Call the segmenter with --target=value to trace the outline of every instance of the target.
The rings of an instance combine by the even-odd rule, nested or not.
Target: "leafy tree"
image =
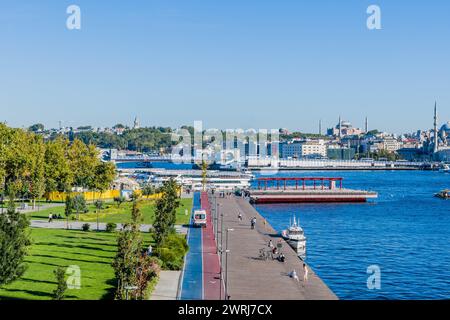
[[[114,202],[116,202],[118,209],[122,203],[126,201],[126,198],[122,196],[117,196],[119,197],[114,197]]]
[[[140,212],[136,200],[133,204],[132,217],[131,223],[124,225],[123,230],[119,232],[117,253],[112,265],[114,269],[117,282],[116,293],[115,295],[116,299],[121,300],[125,299],[126,295],[126,286],[134,286],[138,284],[138,275],[137,273],[140,262],[141,252],[143,243],[139,228]]]
[[[26,269],[24,262],[24,259],[27,254],[27,248],[31,243],[28,229],[29,223],[25,215],[21,214],[15,210],[14,199],[14,195],[11,190],[8,190],[9,196],[8,208],[5,214],[0,214],[0,285],[8,284],[22,276]]]
[[[95,174],[94,179],[92,185],[93,189],[100,191],[100,193],[102,193],[110,187],[116,175],[116,169],[114,164],[110,162],[100,162],[95,168]]]
[[[56,139],[46,143],[45,158],[45,170],[46,192],[59,191],[61,192],[70,190],[70,187],[73,183],[73,178],[74,178],[67,155],[69,144],[69,140],[59,137]]]
[[[151,195],[155,194],[155,190],[154,186],[149,183],[146,183],[142,188],[142,195],[147,197]]]
[[[62,267],[58,267],[58,268],[54,270],[54,272],[56,279],[57,283],[57,287],[53,292],[53,300],[63,300],[64,298],[65,293],[67,289],[67,285],[65,273],[65,269]]]
[[[95,179],[96,169],[98,158],[98,152],[94,145],[88,145],[84,144],[81,140],[75,139],[68,149],[68,158],[71,170],[74,174],[74,185],[77,186],[87,188],[95,188]]]
[[[164,183],[161,189],[162,194],[161,198],[156,200],[155,221],[153,226],[155,230],[155,240],[158,247],[162,245],[167,236],[172,232],[176,221],[176,211],[180,204],[178,193],[178,186],[174,179],[170,179]]]
[[[29,127],[28,130],[32,132],[40,132],[44,131],[45,128],[43,124],[39,123],[35,124]]]
[[[101,210],[104,208],[104,201],[102,200],[96,200],[95,202],[94,200],[94,205],[96,208],[96,209],[100,211]]]
[[[65,214],[67,218],[72,214],[75,212],[76,214],[76,219],[79,220],[79,214],[82,212],[87,212],[88,210],[87,206],[86,201],[83,195],[79,194],[73,197],[69,194],[66,198],[65,207]]]

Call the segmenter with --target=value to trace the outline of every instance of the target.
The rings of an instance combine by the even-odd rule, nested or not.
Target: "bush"
[[[158,257],[162,263],[162,267],[167,270],[181,270],[183,266],[184,258],[189,248],[186,240],[184,237],[174,234],[170,234],[164,242],[163,247],[156,249],[156,253]]]
[[[115,232],[117,228],[117,224],[115,223],[110,222],[106,224],[106,232],[110,233]]]
[[[88,223],[86,223],[82,225],[82,231],[89,231],[90,229],[90,224]]]

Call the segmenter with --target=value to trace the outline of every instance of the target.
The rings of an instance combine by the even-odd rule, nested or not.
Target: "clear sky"
[[[450,119],[450,1],[314,0],[140,0],[118,1],[112,0],[0,0],[0,120],[19,127],[38,122],[57,128],[59,119],[67,126],[89,125],[98,126],[111,126],[119,122],[130,125],[136,115],[144,125],[178,126],[184,124],[193,125],[193,120],[202,120],[207,128],[286,128],[317,133],[319,119],[323,119],[323,128],[336,124],[339,116],[363,128],[365,115],[369,117],[369,127],[398,133],[432,127],[433,105],[437,99],[442,124]],[[67,30],[66,25],[66,9],[71,3],[81,7],[81,30]],[[367,30],[367,7],[372,4],[381,6],[382,30]]]

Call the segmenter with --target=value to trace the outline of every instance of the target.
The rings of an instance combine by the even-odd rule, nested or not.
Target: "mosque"
[[[434,160],[447,162],[450,161],[450,122],[448,122],[442,126],[438,131],[437,126],[438,128],[437,122],[438,124],[437,107],[435,103],[434,116],[434,131],[433,129],[434,134],[432,142],[430,145],[433,147],[432,152]]]

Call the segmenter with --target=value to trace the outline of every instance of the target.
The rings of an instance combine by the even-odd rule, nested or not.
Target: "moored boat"
[[[443,199],[448,200],[450,199],[450,190],[446,189],[448,190],[443,190],[440,192],[435,194],[435,198],[436,197]]]
[[[281,232],[281,235],[296,252],[301,259],[304,260],[306,259],[306,238],[303,230],[298,223],[295,216],[291,219],[289,227]]]

